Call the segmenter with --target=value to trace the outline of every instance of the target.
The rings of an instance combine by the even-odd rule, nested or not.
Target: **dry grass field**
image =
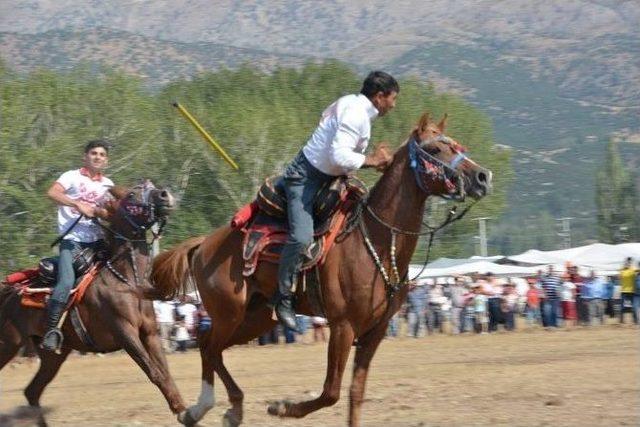
[[[363,426],[640,426],[640,329],[630,326],[609,325],[604,327],[549,331],[539,329],[490,335],[434,336],[420,339],[400,338],[383,342],[373,362],[368,384],[363,419]],[[176,424],[161,395],[126,354],[118,353],[101,357],[72,355],[43,397],[48,426],[170,426]],[[339,403],[298,420],[274,418],[266,414],[267,401],[281,398],[302,399],[317,396],[324,380],[326,344],[297,344],[261,347],[249,345],[232,349],[226,353],[226,363],[245,393],[245,426],[338,426],[346,424],[348,409],[349,364]],[[16,414],[25,402],[21,392],[36,369],[36,364],[13,363],[0,372],[0,414]],[[171,370],[185,399],[191,404],[196,400],[200,385],[199,352],[191,351],[185,354],[169,354]],[[201,421],[204,426],[219,425],[227,404],[224,388],[216,377],[216,407]],[[34,425],[34,421],[5,421],[3,425]]]

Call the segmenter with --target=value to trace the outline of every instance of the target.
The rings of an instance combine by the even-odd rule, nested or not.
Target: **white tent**
[[[477,261],[453,266],[445,268],[427,268],[420,274],[419,278],[424,278],[447,277],[458,275],[467,275],[475,273],[485,274],[491,272],[494,276],[507,277],[518,277],[535,275],[539,268],[537,267],[527,267],[512,265],[497,264],[486,261]],[[415,265],[411,265],[409,272],[409,277],[412,278],[419,273],[421,266]]]
[[[551,264],[562,269],[567,262],[585,269],[593,269],[598,271],[602,274],[608,274],[619,270],[627,257],[631,257],[637,262],[640,258],[640,243],[628,243],[616,245],[612,245],[600,243],[562,250],[550,251],[546,251],[530,250],[518,255],[506,257],[507,260],[523,265],[547,265]]]

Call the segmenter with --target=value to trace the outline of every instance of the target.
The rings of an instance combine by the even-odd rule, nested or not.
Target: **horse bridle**
[[[453,139],[443,134],[440,134],[426,140],[419,141],[414,137],[409,143],[409,156],[410,166],[414,173],[417,185],[427,195],[431,194],[426,187],[424,183],[424,177],[433,181],[443,180],[449,194],[437,194],[442,198],[455,201],[463,201],[465,197],[464,183],[462,175],[459,173],[458,168],[467,157],[464,153],[457,145]],[[428,152],[425,148],[435,142],[441,142],[449,145],[456,155],[450,162],[443,161]]]
[[[453,185],[453,189],[450,194],[439,196],[449,200],[463,201],[465,195],[463,178],[457,170],[459,166],[467,157],[461,150],[454,146],[455,141],[441,133],[432,138],[418,142],[415,137],[409,141],[409,166],[413,170],[417,185],[427,195],[431,194],[424,185],[423,177],[433,180],[440,179],[444,181],[447,186]],[[390,253],[392,270],[394,277],[392,281],[370,239],[362,215],[359,219],[358,224],[364,239],[365,244],[376,266],[382,277],[388,292],[388,296],[392,297],[407,282],[408,270],[401,280],[396,259],[396,242],[397,234],[413,235],[414,236],[429,235],[425,261],[421,270],[410,282],[420,276],[428,264],[431,249],[435,233],[446,226],[463,218],[466,214],[477,201],[475,200],[460,213],[456,213],[457,207],[455,206],[450,210],[445,220],[437,226],[432,226],[423,221],[423,225],[428,229],[424,231],[417,231],[403,230],[388,223],[378,216],[365,199],[363,204],[370,216],[377,222],[389,230],[391,237]],[[445,162],[428,153],[424,148],[434,142],[442,142],[451,146],[457,155],[449,162]],[[456,185],[451,183],[452,178],[456,180]]]
[[[148,251],[155,241],[160,238],[166,224],[166,220],[165,216],[157,217],[154,203],[150,202],[150,196],[155,188],[154,186],[145,184],[143,188],[142,198],[142,202],[132,201],[129,197],[121,199],[115,212],[119,212],[133,229],[133,236],[143,238],[130,238],[114,230],[96,219],[96,223],[102,228],[110,233],[114,238],[125,242],[134,274],[135,286],[139,285],[139,276],[137,266],[134,257],[134,244],[145,242]],[[106,267],[121,281],[131,286],[129,280],[121,273],[116,270],[112,263],[123,255],[124,251],[119,253],[105,262]],[[149,243],[146,238],[146,231],[150,229],[156,223],[160,224],[157,233],[152,230],[153,238]],[[144,274],[145,278],[148,272],[148,267]],[[145,218],[142,222],[138,221],[139,218]]]

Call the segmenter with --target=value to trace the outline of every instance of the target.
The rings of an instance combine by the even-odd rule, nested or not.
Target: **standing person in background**
[[[527,319],[530,327],[535,324],[539,324],[541,319],[540,312],[540,304],[539,291],[535,285],[535,279],[531,280],[528,280],[529,288],[526,294],[527,306],[526,304]]]
[[[192,302],[194,300],[189,296],[186,295],[179,298],[180,303],[176,306],[176,311],[179,317],[181,317],[188,332],[191,338],[196,336],[197,313],[198,309]]]
[[[535,283],[535,287],[538,291],[539,297],[539,304],[541,316],[541,322],[543,327],[548,327],[547,323],[548,319],[546,315],[545,316],[547,303],[546,298],[545,292],[542,286],[542,282],[544,275],[542,270],[538,270],[537,274],[537,278]]]
[[[591,325],[595,324],[595,319],[599,320],[600,325],[604,325],[604,301],[606,294],[606,284],[602,278],[595,276],[595,271],[592,270],[589,280],[590,284],[590,293],[591,299],[589,308],[589,316],[591,320]]]
[[[176,350],[182,353],[186,352],[188,344],[190,337],[184,318],[182,317],[175,322],[175,333],[174,333],[176,344]]]
[[[427,321],[427,330],[429,334],[432,334],[436,328],[442,334],[444,330],[442,315],[442,308],[443,300],[445,300],[443,288],[441,284],[434,281],[430,286],[428,292],[428,302],[427,307],[428,307],[426,319]]]
[[[620,281],[621,302],[620,311],[620,323],[624,323],[624,318],[625,308],[629,308],[633,309],[633,299],[636,285],[637,271],[632,264],[632,258],[628,257],[619,273]],[[633,320],[635,324],[638,324],[638,313],[634,311],[633,314]]]
[[[458,334],[464,332],[465,308],[466,305],[467,291],[462,277],[456,277],[454,284],[450,287],[451,309],[451,314],[452,334]]]
[[[171,336],[175,322],[175,305],[169,301],[162,301],[154,300],[153,304],[163,349],[167,354],[173,351],[171,343]]]
[[[610,318],[615,318],[614,297],[614,290],[615,286],[616,278],[615,276],[608,276],[605,285],[605,314]]]
[[[583,325],[588,323],[587,319],[589,311],[589,305],[585,303],[582,299],[583,285],[584,281],[578,272],[578,266],[571,266],[568,270],[570,281],[576,286],[575,293],[575,300],[577,323]]]
[[[497,281],[491,272],[486,273],[486,280],[483,291],[487,295],[488,299],[489,332],[495,332],[498,328],[498,324],[503,321],[501,307],[503,292],[503,286],[499,283]]]
[[[517,311],[518,295],[516,291],[515,286],[510,282],[504,286],[504,292],[502,306],[502,312],[504,317],[505,325],[505,329],[512,332],[515,328],[515,316]]]
[[[477,333],[481,333],[483,334],[488,333],[488,319],[487,312],[488,308],[487,297],[484,293],[483,286],[484,285],[476,283],[473,288],[474,292],[473,303],[473,307],[475,315],[476,324],[475,325],[475,329]]]
[[[407,318],[408,328],[407,335],[416,338],[423,336],[426,327],[427,293],[426,285],[423,283],[419,283],[412,287],[407,296]]]
[[[566,326],[576,326],[577,315],[575,298],[576,286],[571,280],[571,275],[567,272],[563,277],[564,280],[562,284],[561,293],[561,301],[562,313],[565,325]]]
[[[595,274],[592,272],[589,278],[585,280],[581,288],[581,301],[586,307],[586,311],[583,315],[581,323],[584,326],[590,326],[592,323],[592,311],[591,304],[593,299],[593,295]]]
[[[546,318],[546,327],[558,327],[558,316],[560,307],[560,295],[562,287],[562,281],[560,277],[555,274],[553,266],[549,264],[548,269],[548,273],[542,279],[542,287],[544,291],[545,299],[545,309],[543,314],[543,318]]]

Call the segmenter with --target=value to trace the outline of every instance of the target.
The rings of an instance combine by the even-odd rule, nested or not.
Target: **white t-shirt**
[[[74,200],[81,200],[89,204],[96,206],[106,193],[114,184],[110,179],[100,175],[96,178],[92,179],[82,167],[81,169],[71,170],[64,173],[56,180],[64,189],[67,196]],[[102,238],[102,229],[92,222],[90,218],[83,218],[65,235],[64,239],[88,243],[94,242]],[[58,210],[58,230],[59,234],[64,234],[79,216],[81,214],[75,208],[63,205],[59,205]]]
[[[162,323],[168,323],[173,324],[175,320],[174,312],[174,304],[170,302],[166,301],[156,301],[153,301],[153,304],[157,322]]]
[[[191,328],[195,325],[196,321],[196,317],[197,309],[193,304],[189,303],[185,303],[177,306],[176,310],[180,316],[184,316],[184,323],[187,328]]]
[[[576,288],[575,284],[569,281],[567,281],[562,284],[561,299],[563,301],[575,301],[575,294],[574,292]]]
[[[303,152],[308,161],[319,170],[327,175],[336,176],[345,175],[362,167],[365,160],[364,152],[369,143],[371,128],[371,121],[378,115],[378,111],[372,103],[364,94],[352,94],[340,98],[324,110],[318,126],[303,148]]]

